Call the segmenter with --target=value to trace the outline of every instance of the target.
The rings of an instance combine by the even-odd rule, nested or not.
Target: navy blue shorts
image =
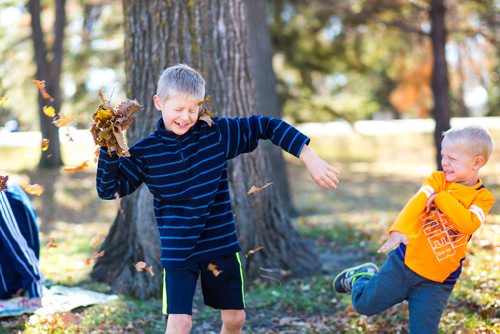
[[[210,260],[203,261],[199,263],[193,264],[190,268],[182,270],[170,270],[164,269],[163,302],[163,314],[192,314],[192,304],[198,278],[201,273],[201,283],[204,300],[205,305],[218,309],[240,310],[245,308],[244,289],[244,283],[240,258],[238,252],[236,254]]]

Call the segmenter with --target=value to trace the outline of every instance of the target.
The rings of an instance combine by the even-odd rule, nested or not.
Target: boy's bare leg
[[[167,326],[165,334],[189,334],[192,326],[192,316],[187,314],[169,314],[168,317]]]
[[[221,316],[223,324],[221,330],[220,334],[241,334],[242,332],[243,325],[245,321],[245,310],[221,310]]]

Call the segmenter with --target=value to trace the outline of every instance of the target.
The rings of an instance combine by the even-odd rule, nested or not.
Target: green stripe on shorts
[[[241,288],[243,304],[243,307],[246,307],[244,291],[244,279],[242,269],[242,264],[240,258],[239,253],[236,253],[236,257],[239,264],[239,268],[241,280]]]

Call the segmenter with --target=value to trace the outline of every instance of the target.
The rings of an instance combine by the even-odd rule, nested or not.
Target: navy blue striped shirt
[[[39,257],[40,247],[39,232],[35,213],[30,200],[26,193],[17,184],[9,184],[8,188],[4,191],[0,191],[0,299],[8,299],[17,293],[19,289],[27,291],[29,297],[42,297],[42,282],[44,278],[39,267]]]
[[[251,116],[247,118],[214,118],[214,123],[211,127],[205,121],[199,121],[186,133],[180,136],[165,129],[162,117],[158,123],[158,128],[153,134],[144,138],[130,148],[131,157],[118,158],[114,151],[110,156],[104,147],[100,152],[96,179],[98,195],[104,199],[114,199],[117,192],[121,198],[133,192],[144,182],[154,197],[154,212],[161,240],[161,261],[165,268],[183,268],[188,264],[235,253],[241,250],[237,237],[231,206],[228,182],[227,161],[241,154],[253,151],[257,146],[260,139],[267,139],[298,158],[304,144],[309,143],[309,139],[292,126],[282,120],[260,116]]]

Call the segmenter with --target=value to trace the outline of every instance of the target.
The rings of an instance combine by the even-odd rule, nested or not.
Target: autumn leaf
[[[263,246],[258,246],[254,248],[249,251],[245,254],[245,258],[247,258],[252,255],[256,253],[258,251],[263,249]]]
[[[205,104],[209,104],[211,101],[211,97],[207,96],[205,99],[198,102],[198,106],[200,106],[201,107],[199,112],[198,119],[203,121],[205,122],[211,127],[214,123],[213,119],[210,117],[214,116],[214,112],[209,110],[208,109]]]
[[[41,95],[42,93],[42,98],[43,98],[52,102],[54,101],[54,98],[49,95],[51,94],[48,94],[45,88],[45,80],[33,80],[34,83],[40,91]]]
[[[135,113],[144,108],[135,100],[127,100],[121,103],[115,108],[111,107],[109,102],[104,97],[101,89],[99,92],[99,98],[101,102],[96,111],[92,116],[93,123],[90,129],[95,144],[101,147],[107,147],[109,153],[113,150],[121,157],[126,156],[130,156],[127,145],[123,136],[123,132],[131,125],[134,119]]]
[[[46,246],[46,249],[54,248],[58,248],[58,244],[55,242],[55,238],[54,237],[50,237],[50,238]]]
[[[100,234],[91,239],[91,242],[90,242],[92,250],[97,250],[99,246],[100,246],[104,239],[104,234]]]
[[[134,264],[136,271],[140,272],[144,270],[146,268],[147,264],[143,261],[139,261],[135,264]]]
[[[152,266],[147,266],[146,262],[142,261],[139,261],[135,264],[134,264],[136,271],[140,272],[144,271],[148,273],[152,278],[155,274],[153,271],[153,270]]]
[[[81,171],[88,166],[88,160],[85,161],[79,165],[74,167],[64,167],[64,172],[69,173],[74,173],[80,171]]]
[[[7,175],[3,176],[0,176],[0,191],[2,191],[6,189],[7,189],[7,182],[9,178],[9,176]]]
[[[84,264],[89,265],[94,262],[99,258],[103,256],[104,256],[105,252],[104,249],[103,251],[93,254],[93,256],[91,257],[87,257]]]
[[[217,277],[224,271],[218,269],[217,265],[210,263],[207,268],[207,270],[211,271],[214,276]]]
[[[62,127],[68,125],[71,121],[71,119],[67,118],[63,116],[53,120],[52,124],[57,127]]]
[[[247,193],[247,195],[252,195],[250,194],[256,193],[261,191],[272,184],[274,183],[272,182],[270,182],[261,187],[256,187],[258,186],[252,185],[252,186]]]
[[[50,140],[45,138],[43,138],[42,141],[42,151],[47,151],[47,150],[49,147]]]
[[[52,106],[44,106],[43,108],[43,112],[46,116],[51,118],[55,117],[56,113],[55,108]]]
[[[98,159],[100,151],[100,146],[96,145],[94,152],[94,157],[93,159],[96,164],[98,163]]]
[[[43,192],[44,190],[42,186],[38,184],[29,184],[25,182],[24,181],[21,185],[21,186],[25,191],[27,193],[31,195],[38,196],[40,196]]]
[[[5,105],[6,105],[8,101],[8,97],[5,96],[5,97],[0,98],[0,108],[1,108]]]

